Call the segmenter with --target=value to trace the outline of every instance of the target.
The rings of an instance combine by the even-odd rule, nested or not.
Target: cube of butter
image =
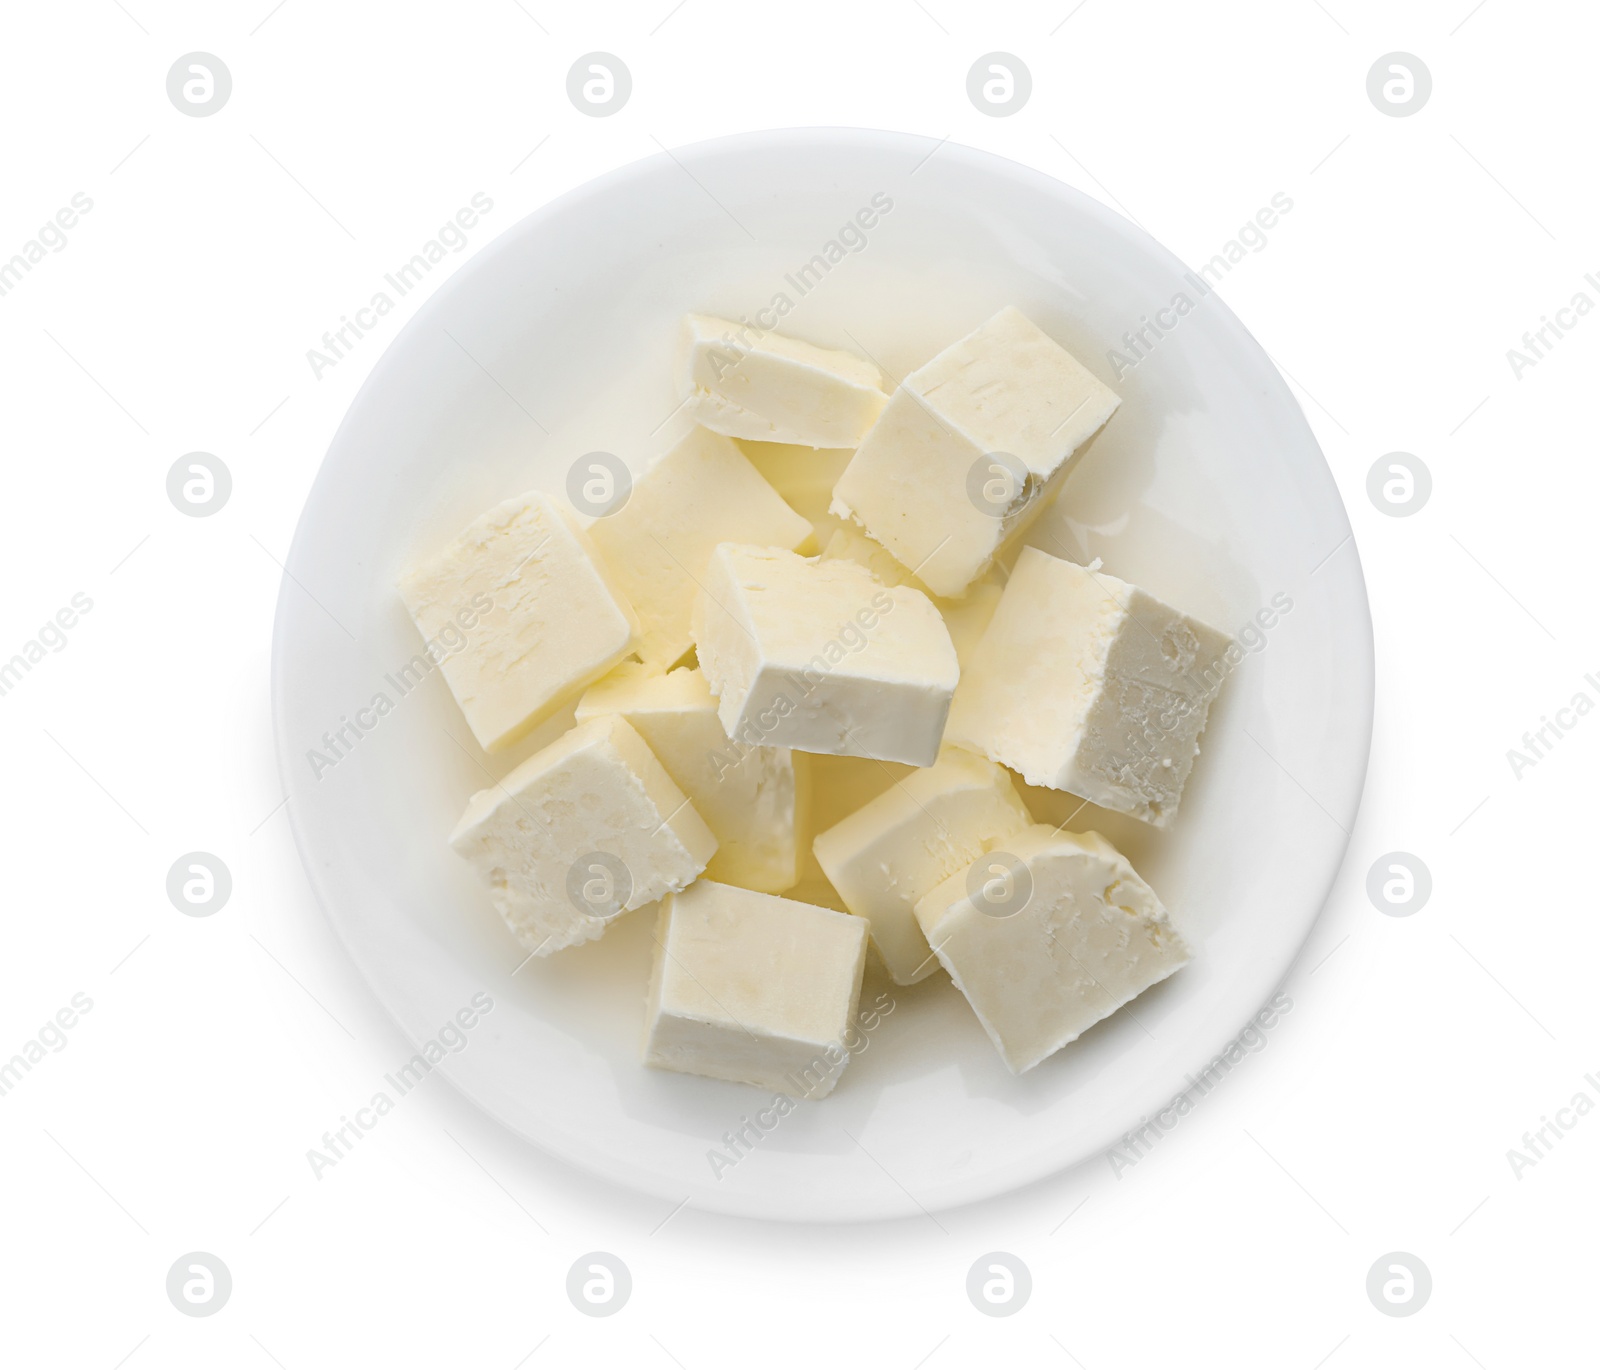
[[[1012,306],[1007,308],[905,378],[836,485],[833,512],[856,520],[938,595],[956,597],[989,566],[1002,545],[1035,518],[1068,470],[1073,456],[1107,421],[1120,402],[1112,391]]]
[[[979,857],[974,869],[955,874],[917,902],[915,916],[934,951],[969,1002],[1009,1068],[1020,1075],[1186,963],[1190,953],[1155,894],[1111,844],[1097,833],[1072,834],[1040,824],[1010,838],[1001,849]]]
[[[611,573],[639,615],[643,631],[638,653],[648,665],[671,667],[689,649],[691,605],[708,558],[717,543],[734,539],[793,549],[813,536],[811,523],[789,507],[729,439],[697,427],[636,479],[625,503],[613,513],[595,519],[588,531]]]
[[[946,747],[931,768],[919,769],[816,838],[813,845],[818,861],[850,912],[868,920],[874,944],[896,984],[914,984],[939,968],[913,913],[917,901],[955,873],[966,870],[974,859],[1033,824],[1006,770],[960,749]]]
[[[546,496],[533,492],[505,501],[482,514],[445,547],[400,579],[397,586],[419,632],[431,644],[453,628],[465,634],[465,646],[442,656],[440,669],[480,746],[491,752],[510,745],[635,649],[641,628],[628,599],[600,562],[591,543],[570,514]]]
[[[1064,790],[1163,828],[1173,822],[1209,708],[1228,669],[1222,658],[1232,641],[1224,634],[1168,606],[1131,584],[1030,547],[1024,549],[960,686],[950,715],[949,740],[1017,770],[1031,784]]]
[[[724,543],[712,554],[694,610],[693,631],[701,667],[718,702],[719,715],[729,736],[752,745],[781,745],[812,752],[869,757],[926,766],[935,760],[960,669],[947,629],[928,597],[908,587],[886,587],[861,566],[849,560],[818,562],[778,549]]]
[[[877,367],[849,352],[826,348],[712,317],[692,314],[685,317],[680,365],[680,384],[691,414],[703,427],[737,438],[821,448],[854,448],[887,403]]]
[[[706,878],[773,894],[790,889],[800,877],[800,835],[805,801],[804,756],[784,747],[746,746],[730,741],[717,715],[716,703],[699,669],[681,668],[665,674],[650,673],[634,663],[626,663],[585,692],[577,707],[578,722],[608,714],[620,715],[636,730],[715,835],[718,847],[705,872]]]
[[[611,714],[582,723],[516,767],[493,788],[473,794],[449,841],[454,849],[473,864],[490,888],[492,901],[520,943],[540,956],[601,936],[614,915],[647,904],[690,884],[703,870],[717,848],[715,837],[636,731],[623,719]]]
[[[663,901],[658,922],[656,959],[647,997],[645,1063],[650,1066],[757,1085],[793,1096],[821,1097],[831,1091],[848,1061],[847,1034],[857,1009],[867,941],[867,924],[851,915],[703,880]]]

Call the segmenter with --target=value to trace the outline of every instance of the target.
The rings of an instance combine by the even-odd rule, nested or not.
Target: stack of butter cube
[[[494,905],[527,952],[544,957],[599,937],[626,911],[657,905],[655,964],[647,992],[643,1058],[647,1065],[820,1097],[847,1066],[869,946],[897,986],[945,971],[1012,1072],[1025,1072],[1187,962],[1189,949],[1157,896],[1104,837],[1036,824],[1015,782],[1061,790],[1163,829],[1173,823],[1231,640],[1129,583],[1021,542],[1120,399],[1016,308],[1006,308],[886,391],[877,367],[855,355],[693,314],[684,323],[680,380],[693,431],[641,472],[617,507],[584,519],[552,495],[531,491],[491,508],[399,582],[418,631],[431,641],[470,603],[475,625],[441,671],[480,746],[498,752],[569,709],[573,726],[470,800],[449,842],[480,872]]]

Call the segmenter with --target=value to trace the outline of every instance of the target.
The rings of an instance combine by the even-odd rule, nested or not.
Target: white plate
[[[1217,297],[1202,298],[1179,262],[1135,227],[1047,176],[981,152],[909,136],[841,130],[739,136],[652,158],[583,187],[513,227],[460,269],[389,347],[336,436],[304,509],[278,604],[273,666],[276,737],[296,840],[325,910],[371,985],[413,1043],[423,1043],[483,990],[496,1006],[439,1068],[492,1117],[571,1164],[664,1198],[715,1210],[788,1219],[847,1220],[932,1210],[1004,1192],[1090,1156],[1179,1093],[1273,992],[1311,928],[1343,855],[1366,769],[1372,714],[1372,641],[1364,585],[1340,498],[1302,413],[1267,357]],[[1196,953],[1191,966],[1024,1077],[1012,1078],[944,975],[906,991],[869,979],[863,1002],[889,991],[895,1003],[829,1099],[801,1104],[718,1178],[708,1154],[771,1098],[753,1088],[646,1070],[637,1062],[652,912],[631,914],[598,943],[527,965],[468,868],[444,844],[466,797],[530,750],[489,760],[479,753],[437,672],[403,698],[390,679],[420,646],[392,586],[398,571],[496,500],[532,487],[560,492],[575,457],[602,448],[639,469],[671,435],[670,359],[678,316],[689,309],[751,319],[781,294],[793,305],[783,328],[818,343],[866,350],[897,378],[1002,306],[1014,302],[1125,397],[1033,541],[1105,567],[1219,626],[1236,631],[1279,594],[1293,602],[1223,688],[1174,832],[1087,811],[1072,826],[1099,826],[1125,850],[1173,911]],[[1198,306],[1119,379],[1107,350],[1181,292]],[[381,691],[394,707],[319,778],[307,753]],[[893,202],[856,245],[839,234],[880,192]],[[805,295],[794,285],[801,266],[842,255]]]

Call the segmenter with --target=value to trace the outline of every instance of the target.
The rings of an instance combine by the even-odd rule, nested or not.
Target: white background
[[[0,1361],[21,1366],[800,1366],[1157,1365],[1518,1367],[1592,1355],[1595,1115],[1518,1177],[1506,1153],[1600,1074],[1592,852],[1599,719],[1589,716],[1519,780],[1505,752],[1600,673],[1593,607],[1593,384],[1600,320],[1591,315],[1518,380],[1505,353],[1600,271],[1592,146],[1600,15],[1576,3],[1265,0],[1222,3],[685,0],[599,6],[484,0],[448,6],[90,0],[4,9],[2,261],[81,191],[94,208],[0,303],[5,495],[0,504],[0,659],[82,592],[94,608],[0,703],[8,886],[0,985],[0,1059],[81,992],[94,1007],[0,1102]],[[1260,1051],[1120,1179],[1102,1160],[1002,1201],[907,1222],[849,1229],[767,1226],[699,1214],[615,1191],[531,1152],[430,1080],[320,1181],[305,1153],[410,1053],[336,945],[302,874],[279,800],[266,672],[280,560],[330,434],[376,359],[443,270],[318,379],[305,354],[479,190],[496,204],[459,258],[569,188],[638,157],[727,132],[811,123],[903,129],[984,147],[1040,168],[1129,214],[1192,265],[1207,259],[1280,190],[1295,206],[1221,292],[1290,376],[1344,494],[1370,587],[1377,639],[1379,711],[1365,804],[1329,905],[1286,988],[1295,1004]],[[569,1265],[593,1249],[617,1253],[634,1273],[633,1299],[613,1318],[582,1317],[563,1291]],[[986,118],[964,93],[971,63],[995,49],[1019,55],[1034,75],[1031,102],[1012,118]],[[1368,467],[1392,450],[1416,453],[1434,473],[1432,500],[1412,518],[1387,518],[1366,497]],[[197,848],[228,863],[234,894],[213,918],[181,917],[164,893],[168,866]],[[1032,1302],[1008,1320],[980,1316],[964,1295],[967,1268],[996,1249],[1031,1267]],[[190,520],[166,499],[167,468],[194,449],[220,455],[235,483],[220,515]],[[167,1268],[195,1249],[226,1261],[235,1289],[217,1316],[183,1318],[165,1296]],[[575,57],[616,52],[633,72],[632,100],[612,118],[585,118],[564,92]],[[1398,848],[1432,869],[1433,898],[1411,918],[1384,917],[1365,896],[1367,868]],[[1432,1301],[1412,1318],[1382,1317],[1364,1293],[1368,1267],[1401,1249],[1433,1271]],[[165,95],[174,59],[199,49],[228,63],[234,93],[216,116],[186,118]],[[1387,118],[1366,97],[1368,67],[1396,49],[1421,56],[1435,85],[1420,114]]]

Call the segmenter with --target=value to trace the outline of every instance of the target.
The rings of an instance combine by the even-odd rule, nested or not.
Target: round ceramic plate
[[[930,1211],[1007,1191],[1091,1156],[1175,1097],[1273,993],[1316,920],[1345,848],[1368,760],[1373,696],[1371,625],[1360,569],[1337,490],[1302,413],[1269,359],[1207,285],[1140,230],[1063,184],[989,154],[909,136],[838,129],[739,136],[651,158],[585,186],[514,226],[464,265],[396,338],[353,404],[316,479],[292,547],[277,613],[273,665],[276,738],[296,841],[327,914],[372,987],[413,1043],[426,1044],[482,993],[494,1004],[467,1033],[449,1033],[439,1071],[503,1125],[576,1166],[674,1202],[760,1217],[841,1221]],[[675,436],[672,360],[680,315],[706,311],[869,355],[896,380],[1007,304],[1015,304],[1118,391],[1124,402],[1028,541],[1087,560],[1238,636],[1246,651],[1221,691],[1175,826],[1162,834],[1090,807],[1071,819],[1120,845],[1170,908],[1194,952],[1191,965],[1024,1076],[1013,1078],[945,975],[899,990],[870,971],[862,1002],[880,1009],[835,1093],[797,1106],[768,1130],[747,1128],[773,1096],[755,1088],[644,1069],[638,1058],[654,911],[625,916],[599,942],[526,964],[471,870],[445,844],[465,800],[553,734],[549,727],[507,756],[481,754],[436,670],[412,685],[403,671],[421,646],[393,587],[398,574],[494,502],[533,487],[559,493],[577,456],[604,449],[639,470]],[[1040,820],[1061,822],[1078,801],[1029,790]]]

